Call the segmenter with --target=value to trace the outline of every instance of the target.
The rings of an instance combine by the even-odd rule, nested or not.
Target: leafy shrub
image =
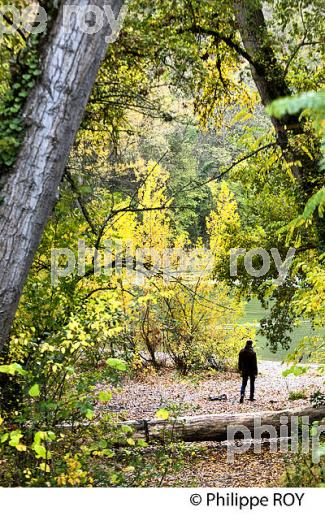
[[[174,288],[158,299],[160,306],[160,318],[163,325],[164,349],[173,361],[177,369],[183,374],[187,374],[189,370],[197,370],[211,368],[218,369],[234,364],[237,358],[239,347],[243,338],[252,332],[243,327],[228,325],[236,321],[236,317],[240,315],[241,306],[229,297],[226,288],[220,283],[214,285],[208,280],[203,278],[198,280],[193,289],[192,285],[174,284]]]
[[[310,455],[301,453],[295,455],[292,460],[288,462],[284,479],[284,485],[288,487],[324,487],[325,477],[325,473],[324,456],[319,463],[314,463]]]
[[[0,410],[0,482],[4,486],[44,487],[130,486],[147,485],[162,479],[171,463],[171,453],[181,453],[182,449],[171,438],[162,446],[149,446],[142,440],[134,439],[132,427],[120,423],[120,418],[115,414],[107,411],[108,404],[122,379],[131,370],[124,360],[110,357],[110,344],[104,340],[112,335],[111,321],[107,305],[99,314],[97,304],[91,312],[92,304],[84,312],[80,309],[79,316],[71,315],[66,325],[61,330],[42,341],[22,333],[12,339],[7,363],[0,366],[0,375],[6,378],[14,393],[11,405]]]
[[[325,393],[319,390],[317,391],[311,395],[311,403],[312,403],[314,407],[325,407]]]
[[[315,421],[310,428],[309,449],[307,454],[305,443],[299,442],[297,452],[286,462],[286,469],[283,481],[285,486],[292,487],[324,487],[325,483],[325,466],[324,462],[325,452],[325,440],[323,432],[323,422]]]

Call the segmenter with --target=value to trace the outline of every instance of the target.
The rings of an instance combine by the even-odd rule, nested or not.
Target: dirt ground
[[[210,373],[182,377],[173,370],[165,369],[159,374],[148,374],[140,379],[126,379],[121,389],[115,393],[107,408],[120,414],[126,419],[149,419],[154,417],[156,412],[159,408],[177,405],[180,415],[194,415],[229,412],[237,413],[242,412],[266,410],[279,410],[289,408],[308,406],[310,395],[322,386],[323,378],[315,368],[304,375],[283,377],[282,373],[286,367],[279,362],[269,361],[259,362],[259,373],[256,383],[256,402],[245,400],[243,404],[239,404],[240,377],[237,373],[231,372]],[[289,394],[294,391],[304,391],[306,398],[294,401],[289,400]],[[226,394],[227,399],[222,401],[210,401],[208,397],[213,397]]]
[[[279,453],[271,453],[268,445],[263,446],[260,453],[256,453],[253,448],[249,448],[247,452],[235,456],[233,463],[228,461],[228,453],[226,447],[220,443],[214,442],[208,442],[206,443],[189,443],[193,449],[200,449],[200,452],[191,460],[185,460],[185,464],[179,472],[170,471],[165,478],[163,485],[167,487],[173,487],[177,486],[186,487],[211,487],[215,488],[234,487],[278,487],[283,485],[283,475],[285,471],[285,463],[283,454]]]
[[[239,404],[240,376],[234,372],[207,373],[196,376],[190,375],[186,377],[181,376],[171,369],[165,369],[159,374],[150,372],[138,379],[126,378],[121,389],[115,393],[109,404],[98,406],[117,413],[120,419],[149,419],[155,417],[157,410],[163,407],[175,406],[179,415],[193,415],[229,412],[233,413],[266,410],[277,410],[308,406],[310,395],[322,386],[323,380],[315,367],[305,375],[296,377],[292,375],[285,378],[281,375],[286,367],[279,362],[271,361],[259,362],[259,375],[256,381],[256,402],[246,400],[243,404]],[[227,443],[210,442],[187,443],[187,451],[181,471],[170,470],[165,476],[162,482],[153,482],[152,486],[161,485],[169,487],[272,487],[282,485],[286,455],[270,452],[269,444],[263,445],[259,454],[254,447],[249,448],[246,452],[236,456],[233,464],[227,460]],[[289,394],[301,390],[306,396],[302,399],[289,401]],[[222,395],[226,395],[228,399],[221,401],[212,401],[208,398]]]

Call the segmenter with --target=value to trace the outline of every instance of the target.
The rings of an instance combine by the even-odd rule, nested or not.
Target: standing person
[[[249,377],[250,379],[250,401],[255,401],[254,397],[255,387],[255,379],[258,374],[257,359],[256,353],[253,348],[253,340],[247,340],[246,345],[239,353],[238,368],[242,376],[242,381],[240,403],[243,403],[247,384]]]

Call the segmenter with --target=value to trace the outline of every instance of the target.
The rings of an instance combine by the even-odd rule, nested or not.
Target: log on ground
[[[220,441],[243,438],[243,432],[249,431],[252,438],[273,438],[281,433],[281,436],[290,436],[295,430],[299,421],[293,418],[301,418],[306,417],[309,419],[304,419],[304,424],[311,424],[315,421],[319,421],[325,418],[325,407],[319,408],[308,407],[301,409],[287,409],[276,411],[264,411],[248,413],[228,414],[215,414],[179,417],[166,420],[157,419],[149,420],[135,420],[124,422],[135,430],[134,438],[142,438],[150,442],[150,440],[163,440],[172,435],[173,437],[187,442],[204,441]],[[288,424],[288,431],[283,428],[280,433],[280,426],[284,427]],[[229,430],[231,426],[233,433]]]

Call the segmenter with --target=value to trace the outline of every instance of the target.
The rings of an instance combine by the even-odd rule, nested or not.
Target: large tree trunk
[[[1,192],[3,201],[0,205],[0,353],[6,343],[26,278],[45,226],[56,199],[58,188],[68,157],[70,148],[73,142],[98,70],[104,56],[112,30],[107,17],[103,16],[103,28],[94,34],[83,33],[76,16],[71,17],[69,30],[64,24],[64,1],[61,6],[49,36],[43,58],[42,74],[39,82],[32,92],[25,106],[24,115],[26,123],[26,134],[14,167],[5,182]],[[92,5],[102,9],[110,3],[116,19],[124,3],[123,0],[74,0],[67,3],[84,7]]]
[[[291,422],[292,418],[307,417],[310,425],[314,421],[323,419],[325,416],[325,408],[310,408],[299,409],[232,414],[212,414],[208,415],[179,417],[175,421],[155,420],[145,420],[129,421],[125,423],[133,428],[135,432],[135,438],[144,438],[148,441],[153,440],[164,440],[164,438],[170,438],[171,434],[175,438],[188,442],[213,440],[218,441],[231,440],[232,438],[228,428],[232,427],[235,431],[238,426],[237,434],[234,430],[233,438],[242,438],[241,427],[248,429],[254,438],[275,437],[274,432],[279,433],[281,424],[280,418],[285,416],[288,420],[288,435],[294,432],[297,421]],[[267,426],[275,427],[267,432],[267,429],[263,435],[263,428]],[[258,428],[260,424],[262,427],[259,432]],[[280,433],[286,438],[285,432]],[[293,429],[291,432],[291,425]]]
[[[287,83],[284,70],[277,60],[275,53],[270,43],[270,39],[260,0],[233,0],[234,12],[238,29],[245,49],[251,58],[250,66],[253,78],[264,106],[268,105],[275,99],[291,95],[290,89]],[[291,151],[289,140],[290,132],[297,135],[305,132],[303,124],[300,120],[298,115],[287,115],[280,120],[272,116],[272,122],[276,132],[278,143],[282,150],[284,157],[288,163],[300,162],[302,166],[296,165],[291,166],[292,173],[299,183],[300,187],[305,195],[306,200],[314,191],[313,181],[318,168],[318,160],[310,158],[300,147],[296,146]]]

